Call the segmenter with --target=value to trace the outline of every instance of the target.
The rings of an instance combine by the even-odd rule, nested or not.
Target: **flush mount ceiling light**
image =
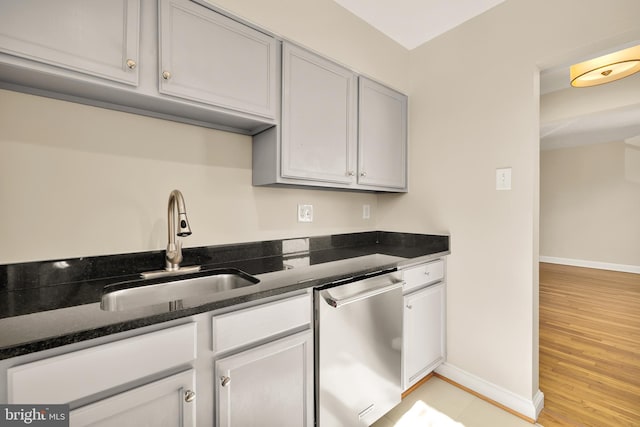
[[[586,87],[598,85],[614,81],[628,76],[640,71],[640,45],[629,48],[573,65],[570,68],[571,85],[575,87]]]

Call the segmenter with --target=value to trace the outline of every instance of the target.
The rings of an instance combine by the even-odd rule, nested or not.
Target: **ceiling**
[[[540,133],[541,149],[552,149],[576,147],[576,146],[628,140],[640,135],[640,103],[632,106],[609,110],[567,119],[562,122],[555,122],[551,124],[541,124]]]
[[[333,0],[345,8],[409,50],[413,49],[424,43],[505,1],[504,0],[365,0]]]
[[[600,111],[587,114],[574,114],[570,111],[566,111],[566,118],[552,123],[540,123],[540,145],[543,150],[574,147],[582,145],[594,144],[628,140],[640,135],[640,96],[637,103],[617,106],[608,103],[609,107]],[[568,97],[571,91],[585,91],[594,90],[590,88],[574,88],[570,87],[569,65],[565,65],[542,71],[540,77],[540,91],[542,96],[560,91],[566,91]],[[614,82],[601,86],[601,88],[614,88],[608,85],[630,84],[634,82],[640,82],[640,73],[625,78],[618,83]],[[627,46],[613,48],[611,51],[619,50]],[[574,62],[578,62],[588,58],[580,58]],[[636,87],[640,86],[637,84],[629,87]],[[598,95],[602,95],[602,91],[598,91]],[[592,56],[599,56],[601,52]]]

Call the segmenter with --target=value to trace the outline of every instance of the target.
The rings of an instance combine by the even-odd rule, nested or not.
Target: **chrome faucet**
[[[192,234],[186,214],[186,210],[183,195],[179,190],[173,190],[170,194],[168,202],[168,242],[165,259],[166,263],[165,270],[172,271],[180,269],[180,264],[183,260],[182,251],[182,242],[179,240],[176,241],[176,236],[185,237]],[[177,233],[176,230],[176,210],[178,215],[177,222]]]
[[[170,194],[168,202],[168,242],[165,255],[165,269],[140,273],[142,279],[150,279],[158,277],[170,276],[185,273],[199,271],[201,267],[199,265],[183,267],[179,266],[183,259],[182,250],[182,241],[176,240],[176,236],[185,237],[192,234],[191,229],[186,214],[186,210],[183,195],[179,190],[173,190]]]

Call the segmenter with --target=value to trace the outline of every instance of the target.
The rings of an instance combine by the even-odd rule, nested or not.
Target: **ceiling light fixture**
[[[614,81],[628,76],[640,71],[640,45],[629,48],[573,65],[570,68],[571,85],[575,87],[586,87],[598,85]]]

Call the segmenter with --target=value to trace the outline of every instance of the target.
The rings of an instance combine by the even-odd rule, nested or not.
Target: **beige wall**
[[[594,0],[541,1],[509,0],[501,5],[420,47],[411,53],[410,130],[410,192],[405,196],[379,196],[379,228],[431,232],[451,232],[452,252],[448,262],[448,363],[474,376],[530,400],[538,387],[537,305],[538,203],[539,142],[538,129],[538,67],[569,55],[586,54],[592,46],[625,42],[631,31],[637,37],[640,2],[631,0],[602,3]],[[513,167],[513,191],[495,191],[495,168]]]
[[[226,243],[366,230],[375,228],[376,196],[372,194],[274,188],[256,188],[251,185],[251,137],[12,92],[0,90],[0,196],[2,200],[0,227],[0,263],[6,263],[163,249],[166,245],[166,205],[170,191],[176,187],[184,193],[193,235],[183,240],[186,248]],[[297,223],[297,203],[314,204],[314,223]],[[368,220],[360,219],[364,203],[371,205],[372,218]]]
[[[640,148],[620,142],[612,142],[572,148],[542,151],[540,165],[541,184],[540,193],[540,255],[560,258],[640,267],[640,178]]]
[[[193,233],[185,242],[185,247],[376,229],[377,201],[376,194],[275,188],[255,188],[251,186],[251,138],[167,121],[0,90],[0,237],[0,264],[38,260],[163,249],[166,244],[166,201],[172,188],[180,188],[185,196]],[[330,0],[307,2],[284,0],[266,2],[259,0],[221,0],[214,3],[262,26],[401,90],[408,87],[408,52]],[[314,223],[302,224],[296,222],[296,206],[300,202],[314,204]],[[362,220],[362,203],[371,205],[371,219]]]

